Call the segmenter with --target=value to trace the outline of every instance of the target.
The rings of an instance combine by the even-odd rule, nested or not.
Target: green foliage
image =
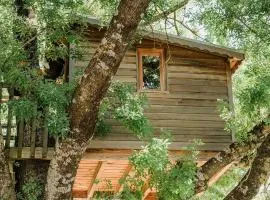
[[[12,109],[14,116],[16,116],[18,120],[22,120],[29,121],[33,118],[38,116],[37,115],[36,104],[28,99],[23,97],[17,100],[12,100],[8,102],[8,105],[13,108]]]
[[[27,121],[36,116],[40,122],[46,120],[50,135],[65,136],[68,134],[69,124],[67,109],[76,84],[70,83],[58,84],[52,81],[45,80],[44,77],[38,74],[38,68],[44,66],[37,66],[36,57],[29,56],[29,48],[25,49],[31,40],[36,39],[37,48],[35,53],[39,55],[40,59],[53,60],[59,58],[65,58],[68,54],[68,43],[78,44],[79,36],[79,31],[70,26],[80,20],[76,13],[83,13],[80,11],[83,4],[82,0],[52,1],[29,0],[23,2],[25,8],[31,7],[35,15],[35,21],[28,23],[26,16],[17,14],[12,1],[1,0],[0,8],[1,12],[0,25],[0,45],[1,49],[0,56],[0,78],[7,84],[15,87],[22,97],[19,99],[14,99],[8,103],[12,109],[14,114],[18,119]]]
[[[68,107],[71,101],[71,96],[75,88],[75,84],[73,83],[56,84],[53,82],[47,81],[42,82],[44,83],[39,84],[36,90],[36,98],[35,98],[38,102],[40,109],[43,109],[44,113],[43,117],[47,122],[48,129],[50,134],[62,137],[67,136],[69,129],[69,119],[67,111],[67,107]]]
[[[180,160],[177,164],[168,171],[165,177],[161,177],[159,189],[159,193],[160,199],[169,200],[186,199],[190,199],[191,195],[193,197],[195,186],[196,164],[192,161],[184,161],[183,164]]]
[[[148,183],[150,188],[156,188],[158,193],[159,199],[170,200],[190,199],[194,193],[196,169],[195,159],[193,155],[185,157],[180,158],[180,160],[174,164],[170,162],[168,151],[169,140],[165,138],[163,139],[153,138],[150,143],[143,147],[141,151],[136,152],[129,158],[130,162],[134,165],[135,171],[135,175],[127,177],[125,181],[123,181],[124,187],[124,191],[119,195],[128,199],[140,199],[142,195],[142,189],[147,178],[149,178]]]
[[[39,181],[39,180],[32,178],[26,182],[22,187],[22,189],[21,193],[18,194],[17,197],[20,200],[39,200],[41,198],[42,192],[42,187]]]
[[[211,186],[209,188],[204,194],[199,197],[195,197],[191,199],[193,200],[207,200],[212,199],[219,200],[223,200],[228,193],[236,186],[243,176],[245,174],[246,170],[237,167],[233,167],[227,171],[218,181]]]
[[[168,164],[170,163],[168,157],[168,147],[169,143],[168,139],[161,139],[153,138],[150,143],[150,144],[146,145],[141,152],[138,152],[132,155],[129,160],[135,166],[135,170],[136,170],[139,176],[143,176],[146,174],[153,174],[158,173],[165,170],[166,169]]]
[[[141,93],[136,93],[134,87],[126,83],[121,83],[117,82],[113,83],[109,89],[107,96],[103,100],[100,108],[98,125],[97,128],[99,134],[104,135],[110,132],[110,128],[105,122],[105,118],[111,117],[117,120],[121,123],[133,133],[141,139],[150,137],[153,129],[148,119],[145,117],[143,112],[147,102],[146,97]]]
[[[118,102],[121,104],[114,110],[113,114],[114,118],[121,122],[130,130],[140,138],[150,137],[149,136],[149,135],[152,131],[152,126],[151,126],[149,121],[148,120],[144,115],[143,111],[143,107],[146,103],[146,99],[144,95],[135,93],[135,91],[134,87],[128,85],[122,84],[117,84],[112,87],[112,91],[111,92],[115,94],[116,98],[116,102]]]

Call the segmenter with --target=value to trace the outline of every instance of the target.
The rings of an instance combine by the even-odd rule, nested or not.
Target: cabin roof
[[[239,50],[218,45],[193,39],[187,38],[188,37],[179,36],[167,33],[159,32],[155,31],[151,32],[142,30],[139,34],[145,39],[148,39],[168,43],[172,45],[175,45],[208,53],[214,54],[223,57],[228,58],[231,63],[231,67],[232,69],[236,69],[245,57],[243,52]],[[93,27],[99,28],[103,28],[99,19],[93,16],[88,16],[85,20],[86,23]]]

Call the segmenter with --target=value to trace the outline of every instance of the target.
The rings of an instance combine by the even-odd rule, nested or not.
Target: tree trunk
[[[224,200],[250,200],[254,198],[258,193],[261,186],[262,186],[266,183],[270,176],[270,133],[265,140],[258,149],[257,152],[256,156],[253,162],[251,167],[247,173],[242,179],[240,183],[228,194]]]
[[[119,3],[117,14],[113,17],[106,33],[84,73],[84,74],[75,92],[70,109],[70,129],[71,129],[69,138],[64,139],[57,144],[56,145],[56,150],[50,165],[47,178],[47,199],[51,200],[70,199],[72,198],[72,188],[74,181],[78,164],[89,143],[89,141],[94,131],[96,125],[99,106],[111,82],[112,76],[116,73],[121,61],[140,22],[143,14],[148,6],[150,0],[123,0]]]
[[[251,134],[253,138],[251,141],[241,144],[243,143],[238,143],[236,142],[231,144],[227,150],[219,153],[214,157],[209,160],[203,165],[198,169],[197,176],[196,188],[195,193],[197,194],[204,191],[208,188],[207,184],[211,177],[212,177],[217,173],[223,168],[234,161],[239,161],[250,152],[254,151],[265,139],[269,134],[270,132],[270,128],[265,126],[263,122],[257,126],[252,130],[250,134]]]
[[[16,195],[15,190],[14,183],[11,176],[7,158],[6,157],[4,151],[4,144],[2,135],[2,131],[0,131],[0,199],[3,200],[14,200],[16,199]]]

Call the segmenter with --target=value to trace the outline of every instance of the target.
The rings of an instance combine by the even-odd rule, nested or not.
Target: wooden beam
[[[99,161],[99,162],[96,168],[94,175],[92,179],[92,181],[89,187],[88,191],[88,195],[87,199],[91,199],[92,198],[97,187],[97,183],[96,185],[95,181],[100,179],[102,177],[102,173],[104,168],[106,164],[107,163],[103,161]]]
[[[143,200],[156,200],[157,198],[156,199],[157,194],[156,196],[157,193],[155,189],[150,189],[149,187],[145,193],[144,192]],[[149,197],[150,196],[152,197]]]
[[[106,161],[110,160],[111,161],[126,161],[133,151],[134,150],[128,150],[124,149],[120,150],[116,149],[88,149],[85,153],[82,159],[89,160]],[[54,152],[54,148],[48,148],[47,153],[47,155],[44,159],[42,156],[42,147],[35,147],[35,154],[34,158],[38,159],[42,159],[49,160],[51,159]],[[219,152],[213,151],[201,151],[199,155],[198,163],[202,163],[206,161],[210,158],[216,155]],[[170,151],[169,153],[172,160],[179,159],[179,157],[186,155],[187,151]],[[31,147],[23,147],[22,150],[22,154],[21,159],[30,159],[31,157]],[[10,159],[19,159],[17,155],[17,149],[19,148],[13,147],[10,149],[10,153],[9,155]]]
[[[148,143],[141,141],[131,141],[115,140],[111,140],[107,139],[109,140],[91,140],[89,144],[88,148],[99,149],[142,149],[140,148]],[[205,142],[203,146],[199,146],[199,150],[202,151],[221,151],[225,148],[231,144],[231,142],[219,142],[221,143],[213,142]],[[182,149],[184,152],[184,147],[186,147],[192,144],[192,142],[188,141],[183,141],[185,142],[179,141],[175,141],[177,142],[172,142],[169,146],[169,150],[177,150]],[[201,124],[205,124],[210,123],[210,121],[202,121]],[[221,126],[221,122],[219,122],[215,125],[220,126]],[[193,121],[192,123],[190,120],[189,125],[190,126],[192,126]],[[161,121],[163,124],[167,122]]]
[[[30,136],[31,140],[31,145],[30,149],[31,155],[30,154],[31,158],[34,158],[35,156],[35,146],[36,130],[36,119],[34,118],[32,119],[31,134],[31,138]]]
[[[44,127],[42,129],[42,142],[43,140],[42,147],[43,145],[42,152],[42,158],[46,158],[47,157],[48,145],[48,129],[47,124],[44,124]]]
[[[23,145],[24,129],[24,121],[21,117],[21,119],[17,119],[18,121],[18,125],[17,127],[18,131],[17,129],[18,142],[17,157],[20,158],[21,158],[22,154]]]
[[[144,192],[143,199],[143,200],[146,199],[146,198],[149,194],[151,191],[151,189],[149,188]]]
[[[218,181],[221,176],[225,173],[232,167],[233,163],[230,163],[230,164],[221,169],[218,173],[211,177],[211,178],[208,182],[208,186],[214,185],[213,184],[217,181]]]
[[[17,152],[18,152],[18,148],[16,147],[11,147],[9,153],[9,157],[11,160],[15,160],[22,159],[22,160],[27,159],[31,159],[31,147],[23,147],[22,150],[21,157],[18,157]],[[48,148],[47,151],[47,155],[46,157],[42,157],[42,147],[35,147],[35,154],[34,158],[37,159],[50,160],[52,157],[54,152],[54,148]]]
[[[132,165],[130,164],[129,163],[125,170],[121,178],[119,179],[125,179],[129,174],[132,169]],[[118,183],[118,184],[115,191],[117,193],[121,192],[123,189],[123,184]]]
[[[133,150],[131,149],[111,149],[102,148],[98,149],[87,149],[83,156],[83,159],[87,160],[91,160],[106,161],[108,160],[113,161],[123,161],[128,160],[129,156],[132,154]],[[202,161],[206,161],[210,158],[214,156],[219,152],[217,151],[201,151],[199,154],[198,158],[198,162]],[[168,152],[172,160],[179,159],[179,157],[187,155],[188,151],[186,150],[172,150]]]
[[[152,188],[149,188],[149,181],[150,181],[149,177],[145,177],[145,180],[144,184],[142,188],[143,196],[142,200],[144,200],[152,190]]]

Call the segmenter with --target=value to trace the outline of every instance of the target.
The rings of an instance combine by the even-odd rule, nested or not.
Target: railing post
[[[18,131],[17,130],[18,137],[18,142],[17,157],[20,158],[21,158],[22,154],[23,141],[24,133],[24,121],[22,118],[17,120],[18,122],[18,129],[17,127]]]
[[[46,158],[47,157],[48,145],[48,128],[46,120],[46,117],[45,117],[42,130],[42,139],[43,143],[42,154],[42,158]],[[45,116],[47,116],[48,109],[46,107],[45,112]]]
[[[30,150],[30,154],[31,158],[34,158],[35,156],[35,147],[36,131],[36,120],[34,117],[31,122],[31,140],[30,144],[31,142]]]
[[[12,122],[12,108],[9,104],[8,108],[7,127],[7,133],[6,137],[5,148],[9,149],[10,147],[11,134]],[[9,100],[12,100],[14,96],[14,88],[10,87],[9,88],[8,90],[9,94]]]

